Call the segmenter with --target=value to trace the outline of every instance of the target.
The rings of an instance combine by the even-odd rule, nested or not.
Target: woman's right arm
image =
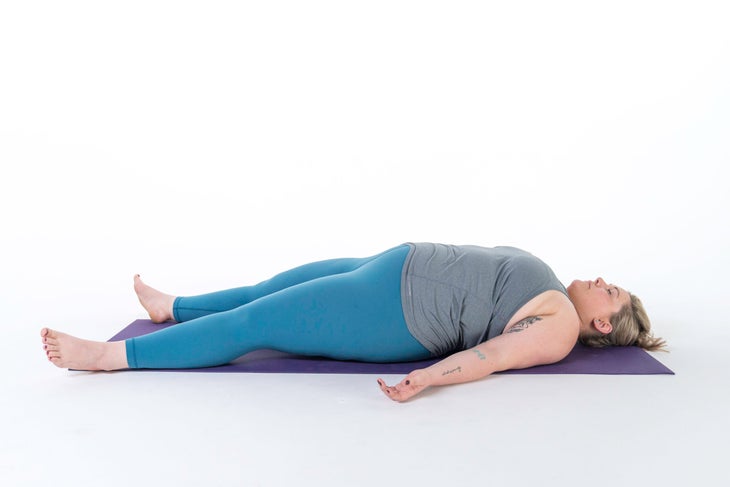
[[[395,401],[405,401],[428,387],[473,381],[487,376],[496,371],[496,365],[492,356],[488,359],[483,350],[486,345],[486,342],[474,348],[456,353],[424,369],[418,369],[411,372],[399,383],[391,387],[386,385],[382,379],[377,379],[382,391]]]
[[[395,386],[387,386],[382,380],[378,379],[381,388],[392,400],[405,401],[428,387],[460,383],[478,380],[498,371],[523,368],[556,362],[564,358],[572,349],[578,337],[578,328],[572,320],[560,314],[533,317],[523,320],[525,325],[513,327],[514,332],[503,334],[469,349],[455,353],[427,368],[414,370]]]

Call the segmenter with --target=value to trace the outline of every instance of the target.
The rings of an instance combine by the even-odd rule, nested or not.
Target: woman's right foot
[[[140,302],[147,312],[151,320],[155,323],[160,323],[174,320],[173,315],[173,305],[175,300],[175,296],[165,294],[149,286],[142,281],[139,274],[134,276],[134,289]]]
[[[129,368],[126,356],[126,345],[125,341],[109,342],[97,342],[82,339],[46,328],[42,328],[41,335],[44,349],[49,360],[58,367],[79,370],[115,370]]]

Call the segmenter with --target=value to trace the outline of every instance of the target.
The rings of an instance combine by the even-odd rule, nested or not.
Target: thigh
[[[414,360],[426,358],[431,355],[408,331],[403,314],[400,291],[402,267],[409,248],[404,246],[387,251],[352,271],[311,280],[261,298],[238,309],[242,326],[240,340],[245,341],[248,326],[256,328],[255,332],[261,336],[260,348],[272,348],[292,353],[326,356],[330,358],[381,362]]]

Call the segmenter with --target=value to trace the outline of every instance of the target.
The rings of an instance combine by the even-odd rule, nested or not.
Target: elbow
[[[513,350],[513,353],[495,353],[495,366],[493,372],[515,369],[522,369],[542,365],[552,364],[560,361],[568,355],[572,347],[556,346],[558,347],[540,347],[530,350]]]
[[[515,363],[517,358],[513,354],[505,353],[499,350],[495,350],[491,355],[491,359],[488,368],[488,372],[484,375],[488,375],[492,373],[517,368]]]

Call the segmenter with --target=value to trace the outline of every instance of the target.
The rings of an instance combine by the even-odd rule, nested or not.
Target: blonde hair
[[[612,331],[605,335],[581,338],[581,342],[586,345],[600,348],[608,346],[638,346],[649,351],[661,350],[666,352],[666,341],[652,335],[651,324],[647,313],[640,299],[629,292],[631,302],[623,307],[616,313],[609,318],[612,325]]]

